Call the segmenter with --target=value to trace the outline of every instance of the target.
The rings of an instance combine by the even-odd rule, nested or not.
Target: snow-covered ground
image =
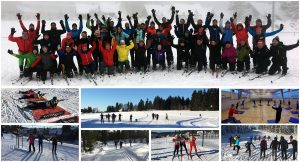
[[[149,147],[147,144],[143,143],[132,143],[132,146],[130,147],[129,143],[123,144],[123,145],[122,149],[120,149],[118,144],[118,149],[116,149],[114,143],[112,142],[108,142],[106,146],[100,146],[96,147],[94,151],[91,153],[87,153],[82,151],[81,156],[81,160],[84,161],[148,161],[149,157]]]
[[[274,132],[269,132],[257,130],[255,130],[251,132],[246,134],[240,134],[241,138],[240,139],[240,150],[238,155],[236,155],[236,150],[233,150],[233,147],[230,147],[229,142],[229,138],[232,134],[228,134],[222,135],[221,153],[223,162],[224,161],[274,161],[272,157],[272,149],[269,148],[270,146],[271,141],[277,136],[279,141],[280,136],[284,136],[284,137],[289,143],[289,139],[290,135],[273,133]],[[254,144],[256,148],[253,148],[253,146],[251,146],[251,157],[249,157],[249,153],[245,153],[246,149],[245,145],[249,138],[255,136],[270,136],[272,140],[267,140],[268,149],[266,151],[266,156],[264,159],[260,159],[260,141],[258,140],[254,141],[253,139],[253,144]],[[292,147],[290,144],[289,147],[287,151],[288,161],[292,161],[293,156],[292,151]],[[282,161],[281,157],[281,153],[279,150],[277,153],[277,157],[278,161]],[[297,135],[293,135],[293,136],[297,141],[298,137]]]
[[[11,134],[4,134],[4,138],[1,139],[1,161],[78,161],[79,159],[79,146],[77,145],[65,143],[57,145],[57,154],[52,154],[52,144],[47,141],[44,140],[43,145],[43,152],[38,152],[38,142],[36,138],[35,142],[35,152],[28,153],[28,147],[29,145],[26,137],[23,137],[23,147],[22,145],[22,141],[20,138],[20,148],[17,148],[16,143],[16,139],[15,135]]]
[[[1,119],[2,123],[31,123],[36,122],[33,117],[31,112],[29,110],[27,111],[20,110],[17,106],[22,107],[26,106],[26,103],[21,100],[17,99],[22,96],[22,95],[17,92],[21,91],[25,91],[29,89],[24,89],[24,88],[20,89],[12,88],[8,88],[6,89],[2,89],[2,96],[1,100],[2,104],[1,109]],[[48,88],[50,89],[47,88],[43,89],[36,89],[42,92],[40,93],[45,93],[45,98],[50,99],[55,96],[59,99],[59,100],[64,99],[66,100],[59,102],[59,106],[63,108],[67,111],[71,113],[70,115],[52,118],[48,120],[42,120],[38,122],[46,122],[57,121],[55,120],[71,117],[78,116],[79,106],[78,107],[79,99],[79,93],[78,89],[72,88],[66,89]],[[26,116],[23,116],[25,112]]]
[[[152,138],[151,141],[151,160],[154,161],[172,161],[174,149],[174,142],[172,142],[173,137],[164,137],[160,138]],[[201,159],[199,159],[195,154],[193,149],[192,154],[192,156],[194,161],[218,161],[219,159],[219,138],[211,139],[206,139],[205,138],[203,147],[201,146],[202,142],[202,141],[199,136],[197,140],[197,152]],[[183,150],[183,157],[182,161],[188,161],[188,158],[184,149]],[[174,161],[180,161],[177,156],[174,159]],[[189,145],[187,142],[187,148],[189,153]],[[180,149],[179,151],[179,156],[180,154]]]
[[[182,86],[187,87],[204,86],[239,86],[243,85],[256,86],[261,86],[270,85],[270,81],[273,80],[272,86],[295,86],[299,84],[299,47],[287,52],[289,70],[288,75],[278,80],[274,81],[279,75],[260,78],[250,81],[248,80],[258,75],[252,73],[245,77],[239,78],[240,74],[234,74],[229,73],[224,77],[218,77],[212,76],[210,72],[204,73],[203,71],[199,73],[195,72],[188,76],[181,71],[173,70],[171,72],[163,71],[158,71],[147,73],[146,75],[137,73],[124,75],[117,74],[117,75],[109,78],[106,76],[103,78],[97,77],[96,81],[99,87],[121,87],[119,86],[144,87],[152,86],[161,87],[175,87]],[[225,14],[224,21],[228,20],[234,11],[238,10],[238,21],[242,23],[245,15],[253,14],[253,21],[260,17],[265,25],[266,21],[266,15],[272,12],[272,5],[268,2],[250,2],[241,4],[240,8],[237,8],[238,3],[230,2],[189,2],[189,4],[182,2],[162,2],[150,3],[146,2],[140,3],[128,3],[124,4],[120,2],[92,3],[85,4],[78,2],[72,4],[67,4],[70,8],[74,8],[75,12],[70,12],[70,23],[78,23],[76,14],[89,12],[94,13],[97,7],[101,10],[101,14],[109,15],[115,19],[117,15],[117,10],[122,10],[124,23],[126,14],[131,14],[136,11],[139,11],[140,20],[146,18],[146,15],[151,15],[151,9],[156,8],[159,19],[163,16],[169,18],[170,12],[170,6],[173,5],[180,10],[180,17],[186,18],[187,10],[190,9],[195,13],[195,21],[199,18],[205,19],[206,12],[210,11],[215,14],[214,18],[219,19],[219,14],[221,11]],[[21,4],[16,4],[16,10],[13,5],[11,10],[7,11],[2,17],[2,31],[1,44],[2,74],[1,78],[3,86],[11,86],[11,80],[17,78],[19,74],[18,64],[18,60],[7,53],[7,49],[13,49],[16,53],[17,49],[16,44],[7,40],[11,27],[15,27],[17,31],[16,36],[22,33],[17,20],[11,20],[13,10],[25,14],[24,19],[25,26],[35,21],[34,13],[39,11],[37,9],[41,8],[41,18],[47,20],[47,29],[49,29],[49,25],[51,21],[57,22],[64,17],[58,13],[54,13],[48,16],[44,12],[50,12],[48,8],[44,8],[43,4],[33,3],[36,8],[32,7],[25,2]],[[274,29],[278,29],[281,22],[285,25],[283,31],[278,34],[280,40],[287,44],[295,44],[299,38],[298,29],[299,21],[297,17],[299,10],[290,9],[289,7],[281,8],[281,3],[277,2],[275,7],[276,11],[276,15],[272,15],[273,22],[275,22]],[[86,79],[81,80],[74,78],[69,85],[74,86],[79,86],[83,85],[87,87],[95,86],[95,84]],[[67,86],[65,80],[61,79],[60,81],[54,81],[55,86]],[[27,84],[29,86],[41,86],[44,84],[33,81]],[[266,40],[268,47],[271,42],[273,37],[268,37]],[[51,3],[51,9],[57,5],[57,8],[62,8],[61,3],[59,5]],[[175,64],[176,66],[176,50],[173,48]],[[209,50],[207,50],[207,58],[209,58]],[[90,32],[89,30],[84,27],[84,30]],[[253,39],[250,35],[249,42]],[[84,13],[84,25],[86,15]],[[49,81],[45,85],[51,85]],[[174,41],[177,42],[177,37]],[[31,21],[28,21],[29,17]],[[8,70],[6,67],[10,67]]]
[[[218,127],[219,119],[219,111],[178,111],[172,110],[170,111],[146,111],[124,112],[114,112],[117,116],[116,121],[114,124],[105,120],[104,124],[101,124],[100,117],[100,113],[86,114],[81,114],[81,124],[82,128],[130,128],[134,127],[143,128],[214,128]],[[152,113],[159,114],[159,119],[152,120]],[[118,116],[120,113],[122,116],[122,121],[118,121]],[[134,115],[133,116],[132,122],[130,122],[130,114]],[[166,120],[166,112],[168,115],[168,120]],[[203,115],[200,119],[199,114]],[[137,119],[137,122],[134,121]]]

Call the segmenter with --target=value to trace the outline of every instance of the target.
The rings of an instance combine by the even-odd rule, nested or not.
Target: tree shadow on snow
[[[152,151],[154,151],[166,149],[167,148],[159,148],[155,149],[152,149]]]

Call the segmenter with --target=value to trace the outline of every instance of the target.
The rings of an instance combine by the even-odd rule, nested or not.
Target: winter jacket
[[[111,49],[107,49],[103,47],[102,43],[104,42],[100,41],[99,44],[99,50],[101,51],[103,58],[103,62],[104,60],[105,65],[109,66],[113,66],[114,64],[114,53],[116,49],[117,45],[117,44],[116,40],[113,40],[112,47]]]
[[[81,45],[85,45],[88,46],[89,49],[90,44],[92,47],[93,43],[93,40],[90,38],[79,38],[81,39],[77,40],[76,44],[77,42],[77,46],[81,44]]]
[[[166,50],[164,49],[160,49],[162,50],[155,50],[152,54],[153,59],[157,61],[161,61],[165,60],[165,54]]]
[[[8,40],[12,42],[16,42],[18,47],[18,52],[21,54],[28,53],[32,52],[33,48],[33,43],[32,45],[33,39],[29,37],[26,40],[22,39],[22,37],[14,37],[13,35],[9,35]]]
[[[227,41],[228,42],[233,43],[233,30],[230,28],[223,27],[223,19],[221,19],[219,23],[221,24],[219,24],[222,35],[222,39],[221,39],[224,45]]]
[[[236,63],[236,58],[237,56],[236,49],[232,46],[229,48],[224,47],[222,53],[221,58],[224,59],[228,60],[229,63]]]
[[[96,45],[94,41],[92,47],[92,48],[85,52],[83,52],[81,48],[82,48],[83,44],[79,44],[77,48],[77,52],[80,56],[82,61],[82,65],[88,65],[94,61],[92,55],[93,51],[96,49]]]
[[[75,44],[74,40],[71,38],[65,38],[62,40],[61,47],[63,49],[67,48],[66,47],[66,45],[71,46],[69,47],[74,48]]]
[[[220,44],[212,45],[210,44],[208,45],[209,49],[209,59],[211,62],[215,62],[217,64],[221,64],[221,46]]]
[[[260,146],[261,150],[267,150],[267,142],[264,138],[262,141],[261,139]]]
[[[146,57],[146,48],[147,47],[143,46],[142,47],[138,45],[138,46],[135,50],[135,61],[137,65],[145,65]]]
[[[264,47],[260,49],[257,47],[255,47],[253,53],[252,57],[256,59],[257,61],[258,62],[262,64],[264,64],[266,60],[269,60],[270,56],[270,52],[268,48],[266,47],[268,46],[264,46]]]
[[[215,26],[211,25],[213,26],[210,25],[211,19],[212,18],[207,18],[205,22],[205,26],[208,28],[210,35],[210,40],[214,40],[218,42],[220,42],[220,34],[222,34],[222,32],[219,26]]]
[[[42,24],[42,28],[41,30],[42,34],[46,33],[49,34],[50,39],[52,40],[53,44],[52,43],[53,47],[50,49],[54,49],[57,50],[58,45],[62,44],[61,43],[61,35],[65,33],[66,33],[66,31],[65,27],[63,23],[61,23],[62,30],[55,29],[47,30],[46,32],[45,28],[45,24]]]
[[[74,29],[70,29],[69,24],[67,19],[65,19],[65,24],[67,33],[68,32],[72,32],[72,38],[75,40],[79,39],[81,33],[83,29],[83,24],[82,20],[80,20],[79,25],[79,29],[75,29],[74,31]]]
[[[135,30],[131,28],[127,27],[128,28],[123,29],[123,32],[129,36],[131,36],[134,32]],[[127,44],[131,43],[129,41],[129,37],[126,38],[125,36],[125,40],[126,44]]]
[[[249,33],[253,36],[253,43],[256,47],[256,45],[258,41],[258,40],[262,39],[265,43],[265,38],[271,36],[272,36],[282,31],[282,29],[279,29],[272,32],[267,32],[269,33],[265,32],[260,35],[257,35],[256,32],[249,27],[247,29]]]
[[[122,40],[126,41],[125,40],[129,38],[130,35],[129,35],[123,31],[120,33],[116,33],[115,38],[118,45],[120,45],[120,41]]]
[[[14,56],[18,58],[19,58],[19,65],[23,65],[23,61],[25,58],[26,62],[25,68],[30,68],[31,66],[37,58],[39,56],[32,53],[27,53],[25,54],[11,54]]]
[[[298,148],[297,140],[293,140],[287,144],[292,144],[292,146],[295,152],[297,152],[297,146]]]
[[[270,55],[272,58],[272,62],[279,65],[283,65],[282,64],[287,62],[286,52],[295,48],[299,46],[298,44],[288,45],[284,45],[283,42],[279,42],[279,44],[277,46],[271,45],[270,50]]]
[[[280,143],[276,140],[272,140],[271,145],[270,143],[270,148],[274,149],[272,150],[277,150],[279,146]]]
[[[48,70],[52,68],[55,64],[54,65],[54,61],[56,61],[56,56],[54,54],[48,53],[41,53],[37,58],[35,62],[31,65],[31,69],[32,68],[36,67],[39,63],[41,63],[43,70]]]
[[[135,34],[134,32],[135,39],[135,43],[137,43],[141,40],[144,40],[145,38],[145,31],[142,29],[135,29]]]
[[[267,23],[266,25],[262,25],[261,27],[262,29],[262,33],[265,33],[267,29],[271,26],[271,22],[272,24],[271,18],[268,18]],[[254,25],[256,26],[250,26],[250,27],[254,32],[255,30],[258,26]]]
[[[41,38],[43,39],[33,41],[32,43],[35,45],[40,45],[42,47],[44,46],[48,47],[48,51],[51,52],[55,52],[55,49],[52,49],[53,45],[53,42],[50,38],[46,40],[47,39]],[[41,47],[40,52],[42,52],[42,48]]]
[[[189,31],[189,29],[188,29],[190,25],[190,19],[188,18],[187,22],[184,24],[180,24],[178,14],[176,14],[176,22],[178,34],[177,37],[179,38],[183,37],[185,32]]]
[[[130,42],[130,45],[126,46],[127,45],[117,45],[116,50],[117,48],[118,57],[118,61],[121,62],[126,61],[128,60],[128,56],[129,52],[133,47],[134,49],[134,44],[131,40]]]
[[[153,18],[155,22],[158,26],[162,25],[163,28],[169,28],[169,27],[172,23],[174,19],[175,12],[172,12],[171,18],[166,22],[164,24],[162,21],[162,23],[158,21],[158,20],[155,13],[153,13]]]
[[[288,144],[287,140],[284,139],[280,141],[280,149],[283,150],[287,150],[288,148]]]
[[[35,140],[35,136],[33,135],[29,135],[28,139],[26,140],[29,141],[29,144],[34,144]]]
[[[251,55],[252,51],[248,45],[243,45],[245,46],[239,46],[237,49],[237,60],[243,62],[241,61],[245,61],[245,60],[250,58],[250,53]]]
[[[192,26],[194,29],[194,33],[197,33],[200,28],[202,28],[206,29],[207,27],[205,25],[199,24],[195,24],[195,22],[193,18],[193,17],[190,16],[189,18]]]
[[[245,41],[248,45],[248,32],[246,28],[244,28],[244,26],[240,23],[236,25],[235,24],[234,22],[231,22],[231,26],[234,33],[235,33],[236,39],[237,44],[239,45],[241,41]],[[236,29],[238,28],[239,25],[241,28],[240,30]]]
[[[152,35],[151,42],[152,40],[152,45],[155,49],[156,48],[158,44],[162,44],[164,47],[170,45],[169,42],[168,42],[166,37],[162,34],[159,35],[155,34],[156,35]]]
[[[147,33],[147,37],[151,36],[155,34],[156,34],[156,28],[154,27],[148,27],[146,33]]]
[[[65,65],[66,66],[75,66],[74,62],[73,60],[75,56],[76,58],[77,52],[74,50],[73,50],[69,53],[68,54],[65,50],[61,49],[63,50],[58,50],[57,52],[59,56],[60,62],[60,63]]]
[[[19,20],[20,25],[23,31],[27,31],[28,33],[29,38],[33,40],[35,40],[39,34],[40,26],[40,20],[37,20],[37,22],[36,29],[33,31],[28,30],[24,25],[22,20]]]

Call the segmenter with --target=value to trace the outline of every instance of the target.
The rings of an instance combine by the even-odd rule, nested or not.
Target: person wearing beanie
[[[62,29],[57,29],[56,24],[55,22],[51,22],[50,26],[51,26],[50,30],[45,30],[46,21],[44,20],[42,20],[42,27],[41,32],[42,34],[47,33],[49,36],[52,42],[50,50],[51,49],[53,51],[57,51],[59,46],[61,45],[61,35],[67,32],[66,31],[63,21],[64,20],[60,20],[60,24]]]
[[[246,18],[247,22],[245,23],[249,24],[246,26],[250,27],[253,31],[255,31],[257,27],[262,28],[262,33],[265,33],[268,28],[271,27],[272,22],[271,18],[271,14],[269,14],[265,17],[267,17],[267,23],[266,25],[262,25],[262,21],[261,19],[257,19],[255,22],[255,25],[254,26],[250,26],[251,21],[252,17],[252,15],[250,15],[247,17]]]
[[[208,42],[207,37],[199,37],[198,38],[196,37],[193,41],[191,52],[191,66],[195,68],[197,64],[197,69],[199,72],[204,68],[205,72],[207,68],[207,61],[206,54]]]
[[[219,22],[219,26],[222,34],[222,38],[221,39],[223,44],[226,44],[224,43],[229,42],[233,44],[233,30],[231,29],[231,25],[230,21],[227,20],[224,27],[223,26],[223,20],[224,14],[222,13],[221,12],[220,17],[221,17]]]
[[[118,69],[119,73],[122,73],[123,71],[123,66],[125,66],[125,73],[126,73],[130,70],[130,66],[128,58],[129,51],[133,48],[134,48],[134,44],[132,40],[130,40],[130,45],[126,45],[125,42],[125,40],[120,40],[120,45],[117,45],[116,50],[117,48],[118,60]]]
[[[194,29],[194,33],[195,35],[197,31],[201,28],[203,28],[204,30],[207,28],[204,24],[203,26],[203,20],[202,19],[198,19],[197,21],[197,25],[195,22],[193,16],[194,16],[193,12],[189,11],[189,17],[191,24]]]
[[[25,77],[29,77],[31,80],[32,76],[32,72],[34,71],[38,71],[36,70],[30,71],[30,68],[33,63],[34,63],[38,56],[38,47],[36,46],[35,45],[32,51],[32,52],[24,54],[17,54],[12,51],[14,50],[8,50],[8,53],[13,56],[19,59],[19,66],[23,64],[23,60],[27,61],[26,62],[26,64],[24,68],[24,72],[23,76]]]
[[[94,41],[92,44],[92,48],[89,49],[88,46],[88,44],[79,44],[77,48],[77,52],[79,55],[81,59],[80,63],[82,64],[82,67],[86,74],[88,78],[91,77],[91,78],[95,78],[95,76],[94,74],[96,69],[95,68],[94,60],[92,56],[93,51],[96,49],[96,44]]]
[[[222,61],[222,68],[225,70],[227,70],[227,64],[229,64],[229,71],[233,71],[235,70],[237,54],[236,49],[235,49],[230,41],[227,41],[224,46],[223,49],[221,57]]]
[[[277,72],[279,72],[280,73],[282,69],[282,75],[286,75],[287,73],[288,68],[287,65],[287,51],[291,50],[299,46],[299,41],[298,39],[297,43],[290,45],[284,45],[283,42],[282,43],[277,35],[274,39],[273,37],[272,43],[270,49],[270,55],[272,58],[272,64],[269,70],[269,75],[273,75]]]
[[[67,32],[67,33],[66,37],[62,40],[61,47],[63,49],[67,48],[66,47],[66,45],[71,46],[71,48],[74,48],[75,44],[74,40],[72,38],[72,32]]]
[[[77,24],[75,23],[72,24],[72,30],[69,26],[69,22],[68,21],[69,17],[66,13],[64,16],[65,20],[66,31],[68,32],[72,32],[72,37],[75,42],[78,40],[79,40],[80,35],[83,29],[83,24],[82,17],[81,13],[78,17],[79,21],[79,28],[77,28]]]
[[[245,68],[246,72],[249,72],[250,68],[250,54],[252,54],[252,51],[250,47],[246,42],[246,41],[241,40],[243,41],[240,41],[239,46],[237,48],[237,71],[241,72],[244,71]]]
[[[19,13],[17,13],[17,16],[21,27],[23,31],[27,31],[28,33],[29,38],[33,40],[37,39],[38,34],[39,36],[40,24],[40,13],[37,13],[36,16],[37,20],[37,24],[36,28],[34,28],[34,24],[31,23],[29,26],[28,30],[23,23],[22,18],[21,20],[22,15]]]
[[[213,14],[209,12],[208,11],[206,18],[205,25],[208,29],[210,34],[210,38],[208,39],[213,40],[214,40],[220,43],[221,43],[220,40],[221,40],[220,38],[220,34],[222,34],[222,32],[219,26],[218,27],[218,23],[216,19],[213,20],[213,24],[211,26],[210,24],[212,19],[214,15],[215,14]]]
[[[103,42],[101,39],[99,43],[99,48],[101,53],[103,57],[103,63],[105,63],[101,66],[100,67],[100,72],[101,70],[104,74],[105,68],[107,68],[108,74],[109,75],[113,75],[115,74],[114,61],[114,55],[117,45],[117,43],[114,37],[113,36],[111,44],[108,42],[105,43],[105,49],[103,46]]]
[[[57,51],[59,58],[59,62],[60,62],[59,66],[61,67],[61,72],[62,70],[63,77],[72,78],[73,78],[74,74],[77,75],[78,75],[78,71],[73,60],[74,60],[74,57],[76,57],[77,53],[71,45],[66,44],[64,49],[61,49]]]
[[[181,18],[179,21],[179,15],[178,17],[179,10],[176,10],[176,24],[177,28],[174,29],[177,30],[178,35],[176,36],[179,38],[180,38],[184,37],[184,33],[190,29],[188,29],[190,25],[190,20],[189,16],[186,23],[185,20],[186,19]]]
[[[256,74],[261,74],[267,72],[268,68],[268,67],[270,64],[270,59],[269,61],[270,55],[270,51],[266,45],[263,39],[259,39],[257,43],[254,49],[253,48],[253,53],[251,57],[253,58],[253,62]]]
[[[183,66],[182,64],[184,61],[185,65],[185,70],[188,70],[190,63],[190,56],[191,58],[190,54],[189,49],[190,51],[190,46],[186,44],[186,41],[182,38],[178,40],[178,44],[177,45],[173,44],[172,43],[172,47],[177,49],[177,70],[181,70]]]
[[[34,63],[31,65],[30,70],[30,71],[34,71],[32,70],[38,67],[37,66],[40,64],[41,66],[40,71],[37,72],[41,74],[41,80],[44,82],[47,78],[47,73],[49,70],[50,74],[50,78],[53,79],[54,74],[57,70],[56,63],[56,56],[52,53],[49,51],[48,46],[43,46],[41,47],[42,51],[38,56]]]
[[[237,46],[238,48],[240,45],[241,41],[245,42],[248,46],[249,42],[248,44],[248,36],[249,38],[247,28],[244,27],[242,23],[237,23],[237,13],[235,13],[233,18],[230,19],[231,23],[231,27],[234,33],[236,38]]]
[[[138,45],[137,47],[136,45],[135,52],[135,66],[138,73],[141,69],[142,69],[145,74],[147,69],[147,66],[146,49],[147,51],[144,40],[140,40],[139,44]]]

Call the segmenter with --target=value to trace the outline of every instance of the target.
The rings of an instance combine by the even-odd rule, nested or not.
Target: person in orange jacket
[[[237,18],[236,13],[234,19],[232,18],[230,19],[231,23],[232,30],[234,31],[236,38],[237,46],[238,48],[243,40],[247,45],[248,43],[248,33],[247,28],[244,27],[242,23],[238,23],[237,25]]]
[[[104,66],[108,68],[108,75],[114,75],[114,53],[116,49],[117,43],[114,37],[113,36],[112,43],[112,47],[111,47],[110,43],[106,42],[105,47],[104,49],[103,46],[103,42],[104,41],[100,40],[99,45],[99,49],[102,54],[103,58],[103,61],[105,65],[100,68],[104,68]]]

